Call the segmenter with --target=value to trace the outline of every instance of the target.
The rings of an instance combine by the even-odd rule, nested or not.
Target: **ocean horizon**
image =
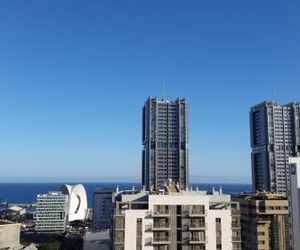
[[[35,203],[36,196],[39,194],[47,193],[50,191],[57,191],[62,184],[66,184],[65,182],[34,183],[0,183],[0,201],[6,201],[9,203]],[[86,190],[87,195],[88,199],[88,206],[92,208],[93,202],[93,193],[95,189],[102,188],[116,188],[118,185],[120,190],[131,189],[134,187],[136,189],[141,189],[141,183],[135,182],[117,182],[119,183],[111,182],[85,182],[81,184],[83,184]],[[204,190],[211,191],[214,187],[218,190],[221,186],[224,193],[230,194],[234,194],[251,191],[251,184],[221,183],[191,183],[190,185],[195,189],[197,186],[200,190]],[[67,184],[71,185],[73,184],[78,184],[69,182]]]

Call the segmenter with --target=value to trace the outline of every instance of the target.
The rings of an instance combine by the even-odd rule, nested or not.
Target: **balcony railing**
[[[170,242],[169,237],[153,237],[152,240],[152,244],[170,244]]]
[[[232,228],[240,228],[241,227],[241,223],[239,222],[232,222]]]
[[[189,243],[192,244],[203,244],[207,243],[207,237],[203,236],[204,237],[195,236],[191,236],[189,239]]]
[[[170,244],[170,241],[168,237],[148,237],[150,238],[146,238],[145,241],[145,245],[149,246],[152,245],[166,245]]]
[[[151,229],[156,230],[169,230],[170,228],[170,224],[168,223],[154,223],[153,228]]]
[[[241,236],[232,236],[232,241],[235,242],[240,242],[241,240]]]
[[[205,216],[206,212],[205,214],[205,210],[199,209],[191,209],[189,212],[189,216],[192,217]]]
[[[202,230],[206,229],[206,223],[204,222],[200,223],[190,223],[189,226],[189,230]]]
[[[121,224],[119,225],[115,225],[115,230],[124,230],[125,229],[125,225]]]
[[[152,216],[155,217],[163,217],[168,216],[170,215],[170,211],[168,210],[155,210],[152,212]]]
[[[120,237],[119,238],[115,238],[114,243],[115,244],[124,244],[124,238]]]

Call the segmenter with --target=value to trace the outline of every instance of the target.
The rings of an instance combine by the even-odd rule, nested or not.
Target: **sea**
[[[63,183],[0,183],[0,202],[5,201],[11,204],[22,204],[35,203],[35,201],[37,194],[47,193],[50,191],[57,191]],[[106,182],[104,183],[82,183],[85,187],[88,199],[88,206],[91,207],[93,206],[93,193],[95,189],[102,188],[116,188],[118,185],[120,190],[126,190],[134,188],[139,190],[141,187],[140,183],[112,183]],[[251,191],[251,184],[220,184],[216,183],[206,184],[202,184],[192,183],[191,185],[194,189],[197,187],[201,190],[211,191],[214,186],[217,191],[222,186],[223,193],[232,194],[238,194],[238,193]],[[67,183],[71,185],[74,183]]]

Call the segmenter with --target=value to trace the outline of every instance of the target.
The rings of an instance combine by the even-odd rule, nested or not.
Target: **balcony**
[[[161,245],[170,244],[170,242],[169,237],[153,237],[152,240],[152,244],[155,245]]]
[[[168,223],[154,223],[153,227],[152,228],[153,231],[163,231],[170,230],[170,224]]]
[[[113,229],[118,230],[125,230],[125,225],[115,225],[115,228]]]
[[[154,210],[152,213],[152,217],[169,217],[170,215],[170,211],[168,210]]]
[[[189,225],[189,230],[191,231],[195,230],[193,231],[201,230],[205,230],[206,228],[206,223],[204,222],[199,223],[195,223],[191,222]]]
[[[232,242],[241,242],[241,236],[232,236]]]
[[[232,227],[233,229],[237,229],[241,228],[241,223],[239,222],[232,222]]]
[[[124,238],[120,237],[119,238],[115,238],[114,243],[115,244],[119,245],[120,244],[124,244]]]
[[[189,238],[189,244],[206,244],[207,242],[207,241],[206,237],[193,237],[193,236]]]
[[[189,217],[202,217],[206,215],[205,210],[197,209],[191,209],[189,212]]]

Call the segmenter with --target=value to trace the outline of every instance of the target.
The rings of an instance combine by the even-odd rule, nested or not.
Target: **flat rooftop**
[[[244,193],[237,196],[235,197],[239,199],[252,200],[286,200],[287,198],[288,197],[284,194],[279,193],[263,192],[257,192],[253,193],[254,192],[250,193]]]
[[[8,225],[17,224],[17,223],[9,221],[1,220],[0,221],[0,225]]]

